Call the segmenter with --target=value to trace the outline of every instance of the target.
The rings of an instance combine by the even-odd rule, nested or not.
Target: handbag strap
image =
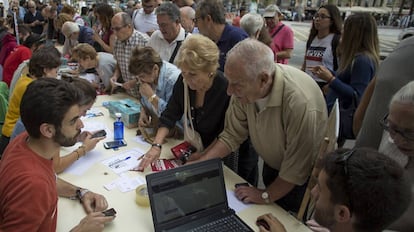
[[[286,25],[282,24],[271,36],[271,38],[274,38],[279,31]]]
[[[188,86],[184,79],[183,78],[184,92],[184,130],[186,135],[191,139],[195,138],[195,132],[191,113],[190,100]],[[191,122],[189,123],[188,124],[188,119]]]

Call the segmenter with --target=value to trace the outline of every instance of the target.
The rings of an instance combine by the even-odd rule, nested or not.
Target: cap
[[[266,7],[264,12],[263,17],[274,17],[276,14],[277,13],[281,14],[281,12],[278,6],[274,4],[272,4]]]

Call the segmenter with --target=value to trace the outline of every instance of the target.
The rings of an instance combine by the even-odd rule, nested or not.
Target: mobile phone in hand
[[[106,217],[111,216],[115,216],[117,212],[113,209],[115,208],[111,208],[102,212]]]
[[[237,188],[243,186],[249,187],[249,184],[246,182],[242,183],[237,183],[235,184],[235,188]]]
[[[94,138],[106,136],[106,134],[107,134],[105,130],[101,130],[99,131],[98,131],[91,136],[91,138]]]
[[[259,219],[261,220],[257,220],[256,223],[257,226],[263,226],[266,230],[270,230],[270,226],[269,225],[264,219]]]

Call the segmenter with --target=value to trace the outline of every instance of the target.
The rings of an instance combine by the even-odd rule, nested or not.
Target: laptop
[[[242,221],[228,205],[224,180],[222,163],[219,158],[183,166],[161,172],[150,174],[146,176],[148,192],[151,208],[154,227],[156,232],[163,231],[173,232],[194,231],[253,231],[249,226]]]

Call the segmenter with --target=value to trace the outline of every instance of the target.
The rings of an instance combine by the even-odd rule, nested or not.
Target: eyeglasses
[[[391,134],[389,135],[394,135],[398,134],[402,137],[408,141],[414,141],[414,132],[405,132],[402,130],[401,130],[391,127],[389,122],[388,117],[389,114],[387,113],[384,117],[384,118],[380,120],[380,124],[384,130],[389,132]]]
[[[122,29],[128,25],[124,25],[122,26],[116,27],[112,27],[111,29],[116,32],[120,31]]]
[[[316,20],[318,18],[323,20],[324,19],[329,18],[329,19],[333,17],[323,14],[317,14],[319,13],[315,14],[313,17],[313,20]]]

